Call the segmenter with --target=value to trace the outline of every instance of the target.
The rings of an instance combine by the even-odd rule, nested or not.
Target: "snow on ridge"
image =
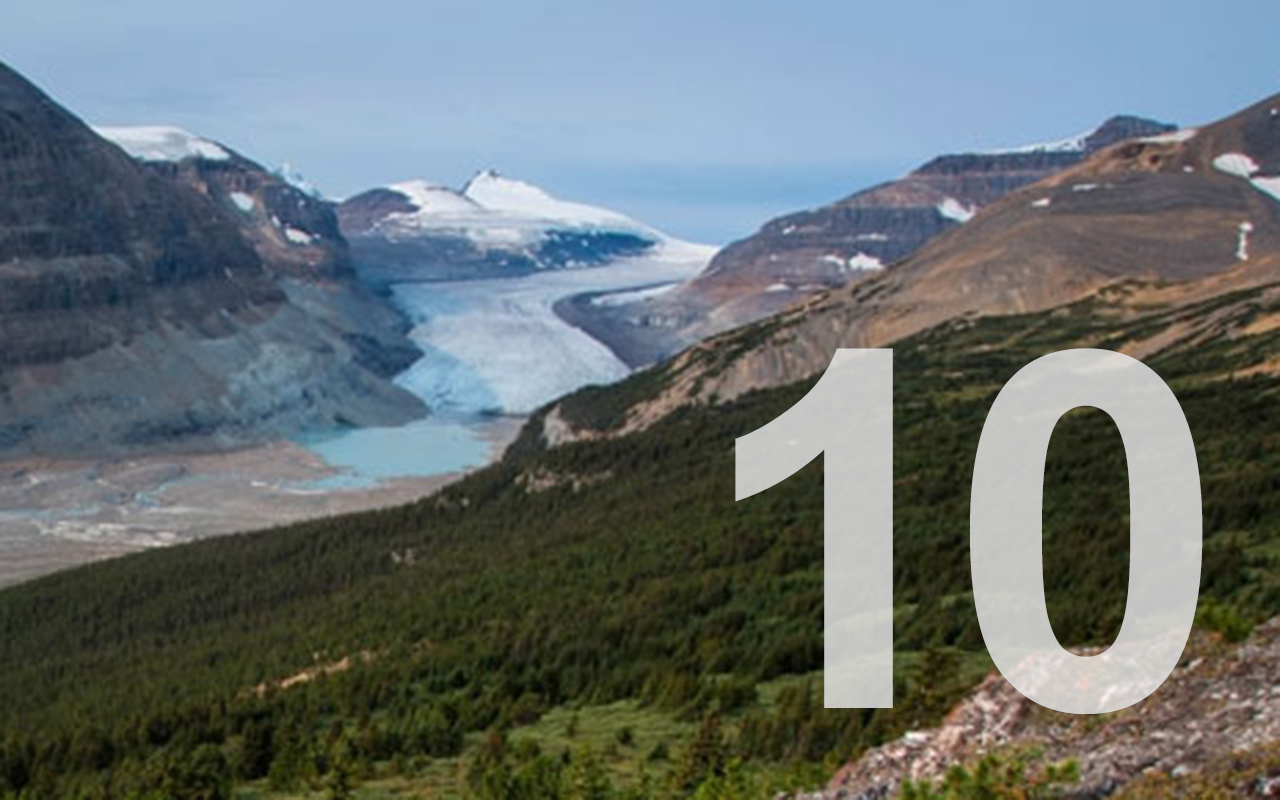
[[[415,211],[390,214],[380,224],[388,234],[413,236],[422,231],[440,230],[465,236],[481,246],[495,247],[530,246],[545,238],[548,232],[556,229],[593,232],[619,232],[637,236],[658,244],[682,244],[656,230],[619,213],[589,205],[561,200],[532,184],[504,177],[492,170],[486,170],[473,177],[461,191],[423,180],[410,180],[385,187],[402,195],[415,207]]]
[[[589,205],[560,200],[538,187],[525,182],[504,177],[494,170],[485,170],[473,177],[463,189],[462,195],[487,209],[556,222],[601,227],[644,228],[640,224],[619,213]]]
[[[406,197],[421,213],[432,214],[452,213],[473,214],[480,210],[479,204],[462,194],[448,187],[417,179],[393,184],[388,188]]]
[[[1146,137],[1142,137],[1139,141],[1146,143],[1156,144],[1183,143],[1195,137],[1199,132],[1197,128],[1185,128],[1165,133]]]
[[[977,212],[978,208],[966,206],[954,198],[948,197],[936,206],[938,213],[945,218],[961,223],[967,223]]]
[[[273,173],[294,188],[314,198],[323,199],[322,193],[298,171],[289,162],[285,162]]]
[[[1088,140],[1098,132],[1098,127],[1077,135],[1056,141],[1037,143],[1011,148],[983,151],[979,154],[986,155],[1006,155],[1048,153],[1082,153],[1086,151]]]
[[[93,129],[98,135],[114,143],[135,159],[151,162],[179,162],[189,158],[217,161],[230,160],[229,152],[211,140],[205,139],[180,128],[169,126],[97,126]]]

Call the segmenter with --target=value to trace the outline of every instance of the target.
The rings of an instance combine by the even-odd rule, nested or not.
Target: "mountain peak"
[[[471,179],[462,190],[463,196],[490,211],[553,222],[573,225],[603,227],[650,231],[624,215],[605,209],[585,204],[561,200],[536,185],[504,176],[494,169],[485,169]]]
[[[1177,126],[1166,123],[1132,115],[1114,115],[1093,129],[1064,139],[978,153],[991,156],[1033,154],[1074,154],[1078,156],[1087,155],[1121,141],[1134,138],[1164,134],[1177,130]]]
[[[1109,118],[1084,139],[1084,151],[1090,153],[1125,140],[1169,134],[1177,130],[1179,126],[1133,115],[1117,115]]]
[[[519,210],[527,210],[528,203],[536,201],[541,204],[554,200],[549,193],[531,183],[506,177],[494,168],[479,171],[463,186],[462,194],[488,207],[496,209],[509,210],[512,203],[521,203]]]

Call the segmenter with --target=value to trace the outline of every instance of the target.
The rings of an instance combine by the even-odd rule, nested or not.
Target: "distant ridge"
[[[1133,116],[1115,116],[1089,132],[1058,142],[997,151],[938,156],[904,177],[856,193],[833,204],[780,217],[765,224],[758,233],[722,249],[703,274],[683,288],[658,300],[618,311],[632,323],[634,337],[660,340],[672,352],[703,338],[776,313],[807,294],[877,271],[914,253],[929,240],[968,221],[982,209],[1011,192],[1076,165],[1093,153],[1126,139],[1171,133],[1173,125]]]
[[[422,180],[411,180],[366,191],[343,202],[338,209],[343,234],[349,239],[365,280],[376,285],[405,281],[478,279],[514,277],[544,270],[590,267],[645,254],[664,245],[684,246],[657,230],[619,213],[594,206],[563,200],[532,184],[506,177],[491,168],[478,173],[459,190]]]

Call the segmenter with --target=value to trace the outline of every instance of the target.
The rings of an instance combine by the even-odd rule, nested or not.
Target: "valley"
[[[939,157],[899,179],[766,223],[757,234],[718,251],[486,168],[457,188],[410,177],[331,200],[211,139],[166,126],[92,128],[0,64],[0,652],[0,797],[22,798],[476,797],[497,800],[813,797],[944,797],[1265,794],[1275,785],[1280,619],[1280,95],[1194,129],[1124,115],[1061,143]],[[1199,462],[1204,531],[1195,629],[1172,681],[1129,709],[1092,719],[1039,714],[993,674],[973,591],[968,533],[974,453],[998,392],[1030,360],[1069,348],[1111,349],[1142,360],[1170,386],[1188,422]],[[813,388],[837,348],[893,348],[893,706],[828,710],[822,703],[825,590],[835,568],[824,558],[824,455],[768,491],[735,502],[736,441],[792,410]],[[1112,419],[1082,407],[1059,418],[1044,456],[1041,513],[1044,601],[1054,637],[1065,647],[1091,653],[1115,641],[1125,621],[1130,574],[1128,456]]]
[[[704,267],[714,249],[670,241],[650,253],[601,266],[470,281],[402,282],[388,287],[392,303],[414,324],[408,335],[422,352],[418,360],[393,379],[432,411],[427,416],[400,426],[318,430],[294,438],[238,447],[228,451],[139,453],[125,458],[79,459],[51,458],[10,461],[0,466],[0,587],[89,561],[226,534],[407,503],[426,496],[471,471],[498,460],[529,414],[545,403],[587,385],[612,383],[627,376],[633,369],[604,344],[563,319],[555,308],[581,294],[608,296],[663,282],[685,281]]]

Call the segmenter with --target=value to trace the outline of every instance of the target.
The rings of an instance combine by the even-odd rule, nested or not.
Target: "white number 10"
[[[997,396],[981,436],[974,467],[970,545],[975,604],[987,649],[1007,680],[1030,699],[1055,710],[1071,713],[1105,713],[1130,706],[1156,691],[1176,665],[1191,629],[1198,594],[1202,540],[1201,499],[1197,461],[1189,428],[1178,402],[1163,380],[1139,361],[1107,350],[1069,350],[1040,358],[1019,371]],[[824,453],[824,701],[828,708],[880,708],[892,706],[892,350],[841,350],[811,392],[782,416],[736,442],[736,498],[740,500],[771,488]],[[1063,413],[1086,405],[1110,413],[1120,431],[1130,465],[1130,575],[1126,615],[1116,642],[1101,655],[1081,657],[1062,649],[1052,630],[1044,597],[1041,519],[1044,463],[1053,429]]]

